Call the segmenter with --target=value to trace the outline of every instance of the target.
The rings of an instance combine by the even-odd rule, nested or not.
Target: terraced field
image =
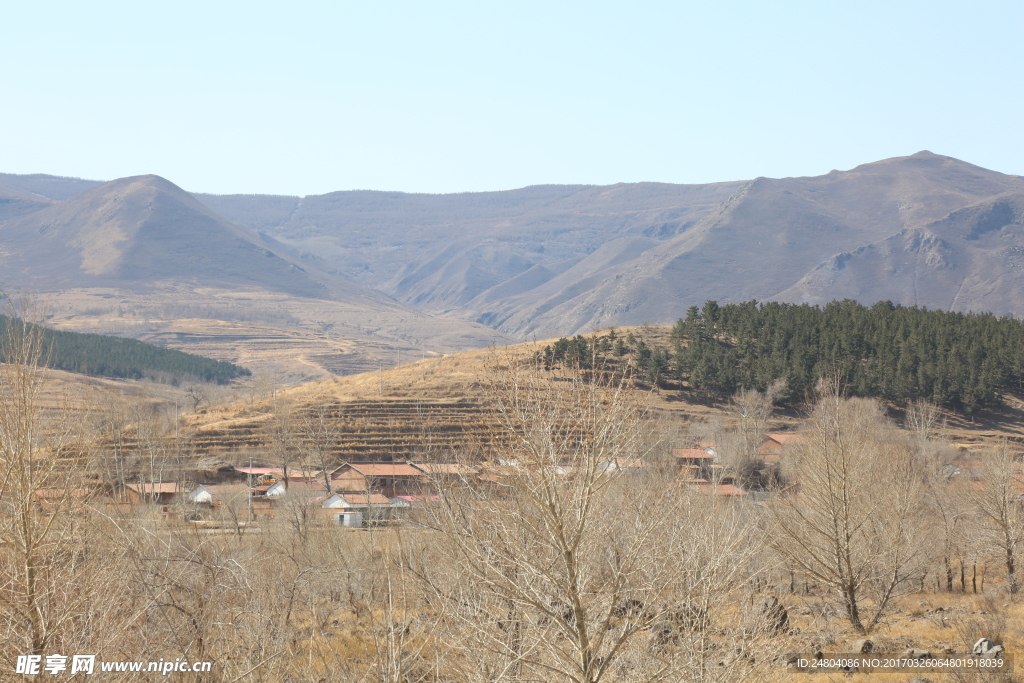
[[[306,426],[312,422],[319,422],[321,416],[330,422],[330,441],[325,444],[327,453],[338,461],[377,461],[432,460],[467,446],[486,446],[494,443],[497,426],[480,403],[472,399],[432,400],[383,399],[378,401],[329,402],[319,407],[305,406],[292,415],[294,430],[290,435],[292,445],[300,454],[314,449],[317,438]],[[269,411],[262,414],[219,421],[198,427],[190,437],[190,447],[207,456],[256,451],[271,465],[282,456],[274,452],[273,415]]]
[[[484,349],[426,359],[380,371],[337,377],[277,390],[272,397],[224,404],[182,417],[181,438],[196,462],[246,464],[251,457],[253,464],[271,466],[287,461],[291,463],[312,462],[317,452],[339,464],[346,461],[446,461],[457,450],[486,450],[501,439],[500,427],[489,409],[484,383],[488,365],[503,359],[528,356],[547,343],[543,341],[495,349]],[[943,414],[942,431],[948,440],[971,451],[1003,438],[1024,441],[1024,401],[1009,395],[1004,406],[969,418],[949,412]],[[636,388],[636,397],[648,406],[652,427],[685,435],[689,423],[705,421],[726,425],[733,419],[727,404],[711,405],[691,401],[675,391],[655,391]],[[799,408],[777,413],[771,427],[775,430],[796,428],[804,417]],[[903,414],[894,405],[890,412],[898,422]],[[658,340],[658,333],[644,336]]]

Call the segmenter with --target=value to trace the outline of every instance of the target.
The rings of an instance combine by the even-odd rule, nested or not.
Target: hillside
[[[979,240],[957,245],[963,253],[945,272],[922,282],[917,292],[874,271],[843,255],[932,224],[975,204],[1024,190],[1024,180],[927,151],[814,177],[773,179],[691,186],[645,183],[608,186],[539,186],[504,192],[432,196],[377,192],[342,192],[313,197],[199,196],[202,201],[233,220],[257,230],[303,261],[370,285],[426,312],[485,323],[517,338],[586,332],[598,326],[670,321],[684,314],[687,307],[711,299],[724,303],[758,299],[826,301],[841,295],[869,303],[881,299],[954,308],[1024,313],[1024,299],[1015,298],[1018,272],[1008,269],[1019,237],[1003,232],[998,252]],[[837,259],[847,264],[842,280],[836,282],[810,275],[828,270]]]
[[[1024,192],[1008,192],[973,203],[921,227],[905,229],[887,238],[832,257],[779,295],[780,299],[821,303],[836,297],[859,298],[865,300],[882,297],[944,310],[1020,312],[1024,296],[1024,280],[1021,275],[1024,264]]]
[[[16,174],[0,173],[0,190],[20,192],[35,197],[40,200],[63,201],[89,189],[102,185],[104,181],[90,180],[78,178],[55,176],[44,174]]]
[[[0,204],[0,289],[41,294],[53,313],[48,324],[73,331],[120,334],[187,350],[202,342],[218,360],[255,362],[257,367],[274,364],[297,379],[353,372],[395,357],[397,353],[446,352],[504,340],[501,335],[479,324],[432,319],[391,299],[388,295],[316,269],[274,249],[247,230],[219,216],[176,185],[156,176],[143,176],[99,184],[32,176],[0,177],[0,189],[10,201]],[[245,342],[269,350],[265,355],[244,353]],[[242,334],[231,322],[262,323]],[[182,318],[195,320],[187,331],[179,328]],[[33,190],[47,191],[65,200],[53,200]],[[290,340],[283,348],[274,341],[284,336]]]
[[[223,405],[186,417],[190,446],[202,458],[242,464],[251,456],[256,464],[275,465],[280,459],[281,429],[290,430],[289,442],[301,461],[317,431],[331,434],[328,451],[335,461],[408,460],[443,461],[457,451],[478,452],[502,438],[500,427],[490,412],[485,385],[489,366],[509,358],[531,358],[556,340],[546,340],[499,348],[477,350],[420,360],[377,372],[369,372],[277,390],[276,396]],[[636,399],[648,407],[652,435],[677,443],[734,421],[728,400],[703,400],[688,392],[653,389],[641,381],[632,390]],[[1024,442],[1024,401],[1017,394],[1007,394],[1002,404],[977,411],[971,417],[950,409],[940,411],[940,436],[968,449],[982,448],[1004,438]],[[671,344],[671,327],[647,326],[617,330],[620,337],[632,333],[653,347]],[[802,403],[797,402],[791,407],[777,410],[770,425],[773,431],[795,430],[804,419]],[[892,404],[889,414],[899,422],[904,416],[900,408]],[[562,375],[557,369],[548,376],[556,383]]]
[[[42,352],[47,366],[62,371],[102,377],[139,379],[143,377],[159,375],[172,377],[174,381],[191,378],[223,384],[235,378],[252,375],[249,370],[233,364],[158,346],[131,339],[102,335],[62,331],[44,328],[42,332]],[[0,336],[4,335],[11,323],[10,318],[0,315]],[[0,348],[0,362],[4,353]]]
[[[143,176],[118,180],[88,189],[62,202],[55,202],[39,210],[4,222],[0,230],[0,241],[4,245],[3,283],[64,288],[88,286],[117,286],[146,287],[165,280],[236,286],[254,285],[299,296],[329,297],[332,293],[331,283],[322,282],[292,263],[255,243],[245,232],[216,215],[178,187],[158,176]]]
[[[844,297],[867,303],[882,300],[946,310],[1024,314],[1024,180],[925,151],[817,176],[692,185],[647,184],[536,186],[502,192],[433,195],[356,191],[304,197],[190,195],[162,178],[143,176],[104,183],[46,176],[0,176],[0,286],[50,292],[54,299],[53,326],[81,331],[112,332],[185,349],[195,346],[220,359],[265,368],[277,365],[297,380],[351,373],[397,362],[400,356],[445,353],[533,338],[585,333],[608,326],[671,322],[706,300],[735,303],[753,299],[821,303]]]

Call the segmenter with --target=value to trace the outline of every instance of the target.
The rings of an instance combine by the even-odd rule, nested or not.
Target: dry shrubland
[[[90,430],[67,413],[38,410],[46,361],[27,327],[5,341],[0,418],[0,622],[4,631],[0,658],[9,673],[18,654],[97,653],[104,659],[213,661],[209,681],[521,682],[747,681],[787,679],[786,652],[848,651],[850,639],[865,632],[891,651],[913,645],[964,652],[974,637],[996,638],[1012,649],[1021,642],[1017,568],[1022,530],[1017,463],[1008,447],[990,454],[977,476],[955,476],[954,452],[935,439],[927,406],[915,408],[914,430],[897,430],[876,401],[844,399],[835,386],[823,385],[803,429],[804,439],[767,493],[734,501],[685,486],[664,454],[673,426],[661,433],[619,376],[567,371],[556,380],[522,359],[496,357],[483,383],[504,438],[451,456],[476,466],[486,459],[488,478],[450,482],[404,526],[355,530],[326,526],[312,510],[297,505],[255,525],[237,523],[214,529],[163,520],[155,510],[112,506],[80,493],[96,476],[151,477],[169,458],[154,438],[149,462],[112,453],[110,425]],[[737,396],[738,426],[720,430],[731,442],[734,471],[747,470],[770,413],[771,396]],[[325,420],[280,414],[274,438],[283,451],[303,428],[323,459],[333,434]],[[143,673],[103,680],[148,680]]]

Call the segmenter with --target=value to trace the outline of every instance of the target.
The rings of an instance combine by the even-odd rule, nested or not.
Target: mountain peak
[[[0,238],[7,252],[3,265],[5,283],[54,288],[93,286],[120,286],[143,287],[156,282],[170,281],[264,288],[301,296],[330,297],[329,290],[300,267],[259,243],[257,238],[217,214],[175,184],[159,176],[150,174],[118,179],[90,188],[68,199],[4,223],[0,230]]]

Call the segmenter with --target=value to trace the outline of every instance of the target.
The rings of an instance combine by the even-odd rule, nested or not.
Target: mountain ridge
[[[1024,235],[1003,225],[952,251],[942,243],[942,219],[1005,194],[1013,217],[1024,179],[923,150],[817,176],[755,179],[698,185],[659,183],[620,183],[612,185],[537,185],[505,191],[435,195],[361,190],[298,197],[283,195],[188,195],[211,212],[205,219],[235,226],[238,237],[274,255],[289,272],[247,271],[248,282],[275,280],[277,288],[298,287],[288,279],[303,279],[309,297],[331,297],[317,287],[347,289],[348,295],[389,302],[426,316],[485,324],[510,339],[571,334],[608,326],[670,321],[684,314],[687,307],[711,299],[733,302],[756,298],[814,302],[849,297],[870,303],[877,297],[903,303],[948,301],[953,306],[987,306],[999,313],[1024,313],[1024,290],[1017,270],[1007,264],[1024,244]],[[918,283],[931,291],[926,298],[904,283],[908,266],[895,263],[907,249],[926,250],[923,263],[945,259],[953,266]],[[24,203],[10,210],[30,213],[0,220],[0,248],[10,251],[5,236],[11,225],[34,224],[59,210],[53,199],[43,197],[36,208]],[[16,181],[0,174],[0,191],[20,192],[17,202],[35,201],[24,192],[47,188],[45,177]],[[53,180],[51,195],[78,188]],[[96,243],[92,247],[102,256],[108,246]],[[903,273],[889,285],[886,273]]]

